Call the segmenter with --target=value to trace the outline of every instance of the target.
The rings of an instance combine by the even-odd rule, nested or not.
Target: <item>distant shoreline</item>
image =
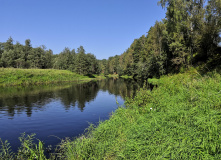
[[[79,82],[79,81],[83,82],[87,82],[93,80],[99,79],[103,79],[106,77],[102,76],[98,76],[96,75],[92,78],[88,76],[79,75],[79,74],[66,70],[46,69],[26,69],[6,68],[0,68],[0,87],[17,86],[27,86],[32,85],[49,84],[65,82]]]

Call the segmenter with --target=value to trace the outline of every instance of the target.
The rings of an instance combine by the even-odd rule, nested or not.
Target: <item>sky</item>
[[[0,0],[0,42],[6,42],[10,35],[13,39],[14,43],[19,42],[24,45],[26,38],[31,40],[32,47],[38,47],[45,44],[46,49],[51,49],[55,55],[62,52],[65,47],[72,49],[76,49],[82,45],[86,51],[86,53],[91,53],[95,55],[97,59],[106,59],[111,56],[120,55],[129,48],[134,39],[136,39],[147,33],[150,27],[154,25],[156,21],[161,21],[165,16],[165,9],[157,5],[158,0]]]

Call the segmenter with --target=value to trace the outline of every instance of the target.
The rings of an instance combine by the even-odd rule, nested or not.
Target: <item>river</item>
[[[50,145],[54,148],[60,141],[66,137],[76,137],[86,132],[84,131],[91,123],[97,125],[101,121],[109,119],[109,117],[118,107],[123,106],[125,97],[134,96],[139,84],[131,80],[117,79],[111,79],[78,84],[74,83],[69,83],[53,85],[32,86],[26,87],[16,87],[0,88],[0,137],[3,141],[8,140],[11,145],[13,151],[16,151],[20,145],[18,138],[23,133],[29,134],[34,133],[36,134],[35,138],[42,140],[46,147]]]

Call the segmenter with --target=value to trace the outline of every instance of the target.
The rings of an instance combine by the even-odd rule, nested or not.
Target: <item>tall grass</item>
[[[92,79],[87,76],[84,76],[74,73],[70,71],[65,70],[45,69],[24,69],[6,68],[0,68],[0,86],[7,86],[24,85],[43,84],[55,83],[69,81],[78,81],[83,80],[88,81]]]
[[[11,151],[9,142],[7,141],[3,142],[0,138],[0,147],[1,145],[0,152],[0,159],[5,160],[27,160],[25,159],[32,160],[45,160],[47,159],[45,155],[45,150],[43,146],[43,144],[39,139],[37,145],[35,142],[34,144],[35,137],[34,139],[35,134],[27,135],[24,132],[19,139],[21,143],[21,145],[16,154]]]
[[[138,92],[137,96],[126,101],[127,108],[118,108],[111,116],[109,120],[99,123],[98,127],[91,126],[88,133],[74,140],[66,139],[62,141],[57,151],[56,156],[51,158],[64,159],[78,159],[76,160],[92,159],[96,160],[103,159],[162,159],[221,159],[221,76],[215,72],[202,76],[193,70],[186,73],[163,77],[157,81],[155,78],[154,83],[159,86],[150,91],[144,87]]]
[[[158,80],[154,80],[154,84],[158,84],[158,88],[151,91],[145,89],[141,89],[135,98],[126,102],[128,108],[120,108],[111,116],[109,120],[100,123],[98,127],[91,131],[89,135],[73,140],[67,140],[61,143],[61,155],[63,159],[151,159],[221,159],[221,78],[220,74],[214,73],[209,73],[203,77],[194,70],[187,73],[170,76],[165,76]]]

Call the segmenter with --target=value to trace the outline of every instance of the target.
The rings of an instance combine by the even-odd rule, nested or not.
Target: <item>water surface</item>
[[[81,135],[89,125],[91,123],[96,124],[100,121],[103,121],[108,119],[111,113],[124,103],[124,98],[127,96],[133,96],[139,85],[133,81],[121,79],[109,79],[105,80],[80,84],[71,84],[39,86],[23,87],[0,88],[0,137],[3,141],[8,140],[15,152],[20,145],[18,138],[24,132],[28,134],[36,133],[36,137],[44,142],[45,146],[51,145],[54,146],[60,142],[60,139],[67,137],[75,137]]]

